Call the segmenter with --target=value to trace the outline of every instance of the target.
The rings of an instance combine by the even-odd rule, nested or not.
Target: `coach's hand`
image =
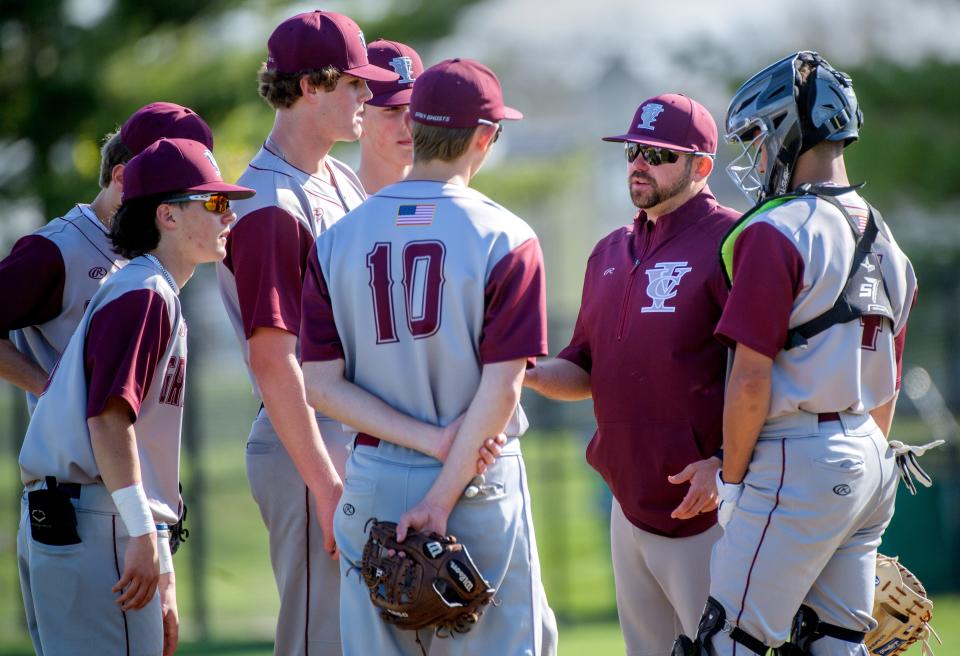
[[[321,494],[314,494],[317,516],[323,535],[323,549],[334,560],[339,559],[339,552],[336,544],[333,525],[333,520],[343,492],[343,483],[339,479]]]
[[[716,473],[722,462],[714,456],[706,459],[694,462],[688,465],[678,474],[667,477],[669,482],[677,485],[689,482],[689,488],[680,505],[670,514],[673,519],[689,519],[703,513],[714,510],[718,504],[718,493],[715,481]]]
[[[418,504],[404,513],[397,524],[397,542],[403,542],[409,530],[422,531],[428,532],[432,531],[445,536],[450,510],[424,499]]]
[[[160,599],[163,627],[163,656],[173,656],[177,648],[179,636],[179,617],[177,605],[175,586],[175,574],[171,572],[160,576],[159,583]]]
[[[152,532],[138,537],[129,537],[124,560],[124,569],[121,579],[111,588],[114,593],[123,591],[116,601],[124,611],[141,609],[151,601],[157,589],[159,577],[159,566],[157,540],[157,534]]]

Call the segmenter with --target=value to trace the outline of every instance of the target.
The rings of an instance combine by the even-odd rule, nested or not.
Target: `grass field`
[[[257,405],[249,395],[244,377],[207,381],[201,388],[205,413],[198,430],[206,437],[197,459],[184,454],[185,497],[191,505],[190,524],[193,536],[176,559],[183,644],[179,654],[271,654],[270,640],[278,602],[268,558],[266,536],[257,509],[250,496],[244,469],[243,445]],[[622,641],[617,627],[608,541],[609,497],[598,476],[583,461],[584,436],[569,432],[529,433],[524,440],[540,552],[548,595],[561,623],[560,655],[567,656],[623,654]],[[24,639],[15,562],[15,537],[20,502],[13,445],[0,452],[0,655],[30,654],[29,644]],[[960,595],[937,595],[935,624],[946,646],[935,648],[937,656],[960,656]],[[922,544],[914,531],[890,531],[891,543],[909,564],[922,560],[911,551],[950,563],[951,559],[930,544],[953,545],[953,533],[936,522],[939,532]],[[946,497],[936,497],[936,489],[910,500],[903,495],[898,517],[926,528],[935,522],[930,513],[948,513],[954,510]],[[897,434],[907,441],[923,440],[923,428],[910,421],[900,421]],[[191,482],[199,464],[203,475],[204,499],[191,495]],[[949,571],[933,581],[932,588],[949,589],[956,584]],[[9,417],[10,397],[1,395],[0,417]],[[195,577],[200,555],[205,576]],[[205,607],[206,617],[197,614]]]

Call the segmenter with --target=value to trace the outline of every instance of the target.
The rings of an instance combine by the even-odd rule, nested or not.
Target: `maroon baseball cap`
[[[457,58],[445,60],[429,68],[418,77],[413,89],[410,102],[410,112],[412,120],[422,124],[455,128],[473,127],[484,121],[492,122],[523,119],[523,114],[517,110],[504,105],[501,85],[495,74],[487,67],[473,60]]]
[[[293,74],[306,70],[317,70],[332,65],[342,72],[366,80],[388,82],[398,80],[398,75],[369,63],[366,44],[362,32],[357,24],[347,16],[338,13],[317,10],[299,14],[282,22],[269,37],[268,48],[267,68],[282,73]]]
[[[657,147],[661,147],[680,152],[693,152],[715,155],[718,141],[718,129],[715,121],[705,107],[688,97],[678,94],[664,94],[645,101],[639,106],[628,130],[625,134],[603,138],[604,141],[637,143]]]
[[[174,103],[164,102],[154,102],[140,108],[129,117],[120,129],[120,139],[133,155],[137,155],[159,138],[171,138],[190,139],[202,143],[209,149],[213,148],[213,135],[208,125],[198,114],[189,108]]]
[[[222,179],[219,168],[211,152],[203,143],[186,139],[170,139],[164,138],[155,142],[129,161],[124,172],[122,201],[126,202],[141,197],[158,194],[179,192],[206,193],[214,192],[226,194],[231,199],[249,198],[256,193],[253,189],[225,183]]]
[[[383,39],[379,39],[367,45],[368,61],[373,65],[393,71],[399,75],[399,79],[392,82],[370,82],[369,87],[373,96],[366,104],[381,107],[409,105],[414,82],[423,72],[422,60],[414,49],[404,44]]]

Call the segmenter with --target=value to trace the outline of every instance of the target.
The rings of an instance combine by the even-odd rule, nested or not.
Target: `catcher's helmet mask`
[[[753,202],[762,202],[765,198],[787,193],[796,162],[800,155],[823,141],[840,141],[847,145],[857,139],[863,120],[849,75],[836,70],[816,52],[800,51],[772,64],[749,79],[735,93],[729,105],[725,122],[726,140],[741,147],[741,151],[726,168],[736,185]],[[764,171],[760,172],[761,150],[765,151]],[[810,71],[805,80],[800,71],[805,64]]]

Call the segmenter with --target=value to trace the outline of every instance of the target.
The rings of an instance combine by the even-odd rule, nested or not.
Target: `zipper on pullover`
[[[641,261],[638,257],[634,262],[633,266],[630,271],[628,280],[625,289],[622,301],[617,333],[617,341],[621,341],[625,322],[630,301],[630,295],[635,278],[635,274]]]

